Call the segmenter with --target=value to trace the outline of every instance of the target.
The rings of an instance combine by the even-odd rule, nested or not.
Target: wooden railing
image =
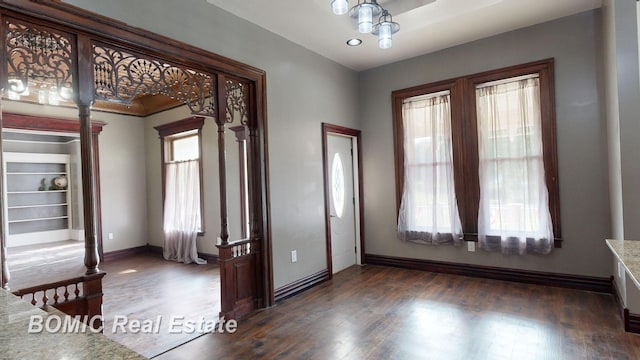
[[[260,257],[259,244],[257,240],[246,239],[222,244],[218,244],[221,282],[221,309],[220,316],[226,319],[239,319],[250,313],[254,310],[262,306],[259,302],[258,286],[256,272],[259,268]]]
[[[102,329],[102,300],[103,296],[102,289],[102,278],[107,274],[103,272],[95,274],[83,276],[35,286],[12,292],[17,296],[46,311],[52,307],[71,316],[82,315],[82,320],[96,329]]]

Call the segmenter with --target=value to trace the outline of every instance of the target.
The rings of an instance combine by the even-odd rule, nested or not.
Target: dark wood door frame
[[[362,157],[361,135],[361,131],[341,126],[326,123],[322,123],[323,172],[324,178],[325,221],[327,260],[327,267],[330,279],[332,276],[332,251],[331,242],[330,187],[328,163],[328,148],[327,139],[330,134],[340,135],[350,137],[356,140],[357,169],[354,169],[354,177],[357,177],[358,188],[353,190],[358,193],[358,213],[360,242],[360,263],[364,264],[365,245],[364,236],[364,207]]]

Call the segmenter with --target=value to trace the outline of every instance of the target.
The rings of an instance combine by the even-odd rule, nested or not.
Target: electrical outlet
[[[108,238],[109,240],[113,240],[114,238],[114,234],[112,233],[108,233]]]
[[[292,250],[291,253],[291,262],[293,263],[297,262],[297,250]]]
[[[472,241],[468,241],[467,244],[469,253],[470,252],[475,252],[475,247],[476,243]]]

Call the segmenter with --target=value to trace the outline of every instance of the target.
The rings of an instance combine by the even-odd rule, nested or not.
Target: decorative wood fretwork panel
[[[4,52],[7,63],[7,72],[8,90],[21,95],[25,95],[29,88],[34,86],[41,91],[55,92],[62,101],[71,101],[73,96],[73,63],[75,58],[74,37],[65,33],[7,17],[3,25],[6,44]]]
[[[183,102],[188,106],[193,114],[208,116],[215,118],[215,80],[213,76],[144,56],[138,55],[108,46],[99,44],[93,44],[93,55],[95,99],[110,102],[131,103],[136,97],[146,95],[164,95]]]
[[[227,79],[225,84],[226,100],[226,117],[225,121],[228,123],[234,123],[237,119],[241,125],[248,125],[249,117],[249,110],[248,106],[249,102],[249,85],[233,79]]]

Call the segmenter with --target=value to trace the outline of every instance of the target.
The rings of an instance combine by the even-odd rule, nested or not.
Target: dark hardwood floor
[[[149,357],[165,360],[188,359],[446,359],[640,359],[640,336],[624,333],[613,295],[376,266],[352,267],[335,275],[333,279],[240,322],[236,333],[230,334],[169,334],[167,318],[184,315],[187,320],[215,320],[219,310],[219,271],[217,265],[186,265],[164,261],[158,254],[144,254],[110,262],[100,267],[108,273],[104,280],[105,335]],[[61,276],[73,277],[83,273],[82,256],[72,244],[58,244],[54,246],[62,257],[57,260],[51,251],[28,249],[35,258],[48,265],[30,267],[24,257],[8,255],[14,267],[13,289],[56,280]],[[164,320],[160,331],[154,335],[112,332],[114,315],[125,315],[133,319],[155,319],[161,314]]]
[[[105,318],[104,335],[148,357],[152,357],[167,351],[202,335],[199,331],[174,333],[170,333],[171,317],[182,317],[186,321],[196,322],[203,321],[215,322],[220,311],[220,279],[218,264],[195,265],[178,263],[164,260],[160,254],[148,253],[106,263],[102,267],[107,273],[103,281],[104,302],[103,311]],[[155,324],[161,315],[160,327],[156,333],[123,333],[119,327],[114,330],[113,323],[116,315],[127,316],[129,320],[152,320]]]
[[[100,269],[108,273],[103,280],[103,311],[105,323],[103,334],[147,357],[153,357],[200,336],[202,332],[170,333],[169,329],[171,317],[184,317],[184,321],[203,321],[216,322],[220,309],[220,283],[219,268],[217,264],[198,265],[192,264],[187,265],[164,260],[160,254],[146,253],[101,264]],[[65,241],[49,244],[8,249],[8,257],[12,278],[10,285],[13,290],[74,277],[84,274],[84,242]],[[126,316],[131,320],[155,320],[161,315],[160,328],[153,334],[124,332],[118,327],[114,333],[114,320],[116,316]]]
[[[625,333],[612,295],[573,290],[375,266],[353,267],[335,275],[333,280],[284,301],[275,307],[262,311],[239,323],[237,332],[232,334],[207,334],[158,357],[163,360],[194,359],[464,359],[640,359],[640,336]]]

